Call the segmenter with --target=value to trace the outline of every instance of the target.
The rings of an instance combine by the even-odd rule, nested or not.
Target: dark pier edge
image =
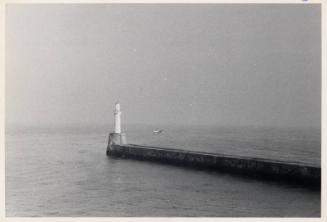
[[[295,183],[310,188],[317,189],[321,189],[321,167],[310,165],[305,165],[301,163],[293,162],[288,162],[257,158],[242,157],[213,153],[189,151],[177,149],[144,146],[120,143],[116,144],[115,141],[122,141],[116,139],[117,135],[110,134],[107,150],[107,155],[123,158],[128,158],[146,161],[150,161],[181,166],[213,170],[223,172],[231,173],[253,178],[268,180],[278,180],[290,183]]]

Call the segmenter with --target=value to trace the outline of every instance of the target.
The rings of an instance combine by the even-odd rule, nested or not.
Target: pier
[[[120,124],[120,106],[116,104],[115,117],[115,132],[109,134],[108,144],[106,152],[108,156],[114,156],[124,158],[128,158],[146,161],[151,161],[188,167],[206,169],[242,175],[265,179],[282,180],[287,182],[295,182],[307,186],[320,187],[321,181],[321,168],[318,166],[296,162],[282,161],[269,159],[234,156],[216,153],[199,152],[168,148],[128,144],[126,138],[126,134],[121,132],[120,126],[117,127],[117,122]]]

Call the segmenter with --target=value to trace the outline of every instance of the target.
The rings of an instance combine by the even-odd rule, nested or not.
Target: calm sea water
[[[237,217],[241,216],[262,217],[320,217],[320,191],[309,190],[300,186],[274,182],[263,181],[226,174],[132,160],[112,158],[105,155],[109,130],[42,130],[6,131],[6,216],[82,216],[198,216]],[[301,129],[245,128],[222,127],[218,128],[208,127],[164,127],[164,133],[157,135],[152,134],[153,127],[137,127],[129,126],[127,132],[129,143],[161,146],[247,156],[253,156],[320,165],[320,131],[313,129]]]

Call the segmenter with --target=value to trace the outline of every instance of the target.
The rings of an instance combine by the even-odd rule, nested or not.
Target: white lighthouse
[[[117,102],[115,103],[114,118],[114,133],[120,134],[121,132],[121,115],[120,106],[119,102]]]
[[[112,151],[112,146],[115,145],[120,145],[127,144],[126,135],[126,134],[121,132],[121,113],[119,101],[115,103],[114,116],[114,132],[109,134],[108,144],[107,149],[107,155],[109,155]]]

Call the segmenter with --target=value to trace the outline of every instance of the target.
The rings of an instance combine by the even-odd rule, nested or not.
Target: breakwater
[[[177,149],[144,146],[120,143],[119,136],[110,135],[107,150],[107,155],[112,156],[142,160],[152,161],[170,164],[179,165],[190,167],[203,168],[225,172],[252,176],[267,179],[278,179],[289,181],[298,182],[304,185],[320,187],[321,175],[321,168],[317,166],[299,163],[297,162],[287,162],[260,158],[242,157],[213,153],[189,151]]]
[[[114,132],[109,134],[108,144],[106,152],[108,156],[116,156],[125,158],[129,158],[152,161],[177,165],[200,168],[204,168],[232,173],[236,173],[241,175],[245,175],[267,179],[278,179],[288,181],[294,181],[302,184],[303,185],[314,187],[321,187],[321,168],[317,166],[297,162],[281,161],[269,159],[234,156],[216,153],[199,152],[176,149],[148,146],[144,146],[129,144],[127,143],[126,134],[121,132],[121,112],[119,102],[116,102],[114,111],[115,123]]]

